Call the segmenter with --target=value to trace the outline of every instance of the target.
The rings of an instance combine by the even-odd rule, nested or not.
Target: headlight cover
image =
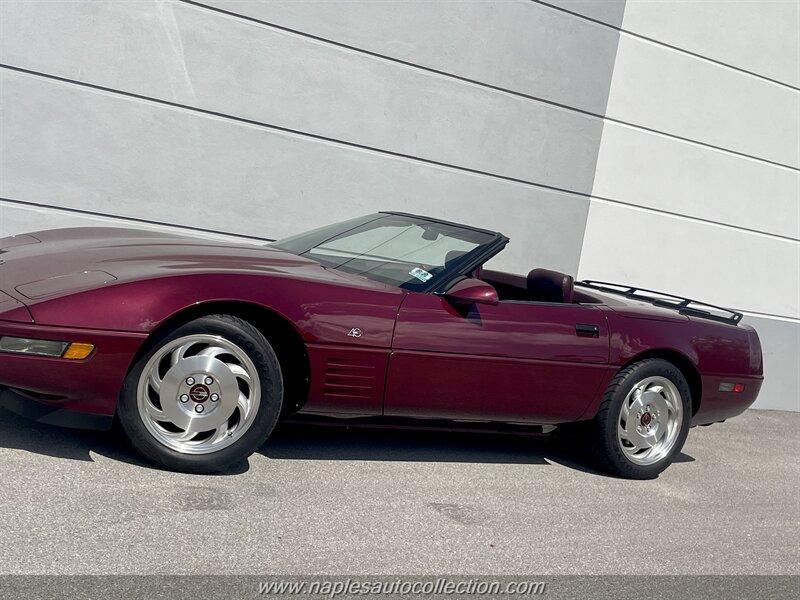
[[[79,360],[88,357],[94,349],[94,345],[80,342],[74,343],[60,341],[2,336],[0,340],[0,352],[22,354]]]
[[[63,354],[69,343],[60,341],[33,339],[4,336],[0,338],[0,351],[7,352],[38,355],[59,357]]]

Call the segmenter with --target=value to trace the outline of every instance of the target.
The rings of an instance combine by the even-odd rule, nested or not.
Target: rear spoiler
[[[675,295],[643,288],[592,280],[583,280],[575,284],[608,293],[621,295],[627,298],[650,303],[656,306],[676,310],[682,314],[699,317],[735,325],[739,323],[744,314],[729,309],[701,302]]]

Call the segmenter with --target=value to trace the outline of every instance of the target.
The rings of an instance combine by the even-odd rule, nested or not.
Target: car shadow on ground
[[[423,462],[449,462],[482,464],[559,465],[580,471],[603,475],[591,467],[584,454],[574,446],[551,435],[518,435],[477,432],[400,430],[287,423],[282,424],[258,452],[271,460],[329,460]],[[74,430],[36,423],[0,408],[0,447],[19,450],[56,458],[93,462],[92,454],[146,468],[154,468],[151,464],[141,459],[116,430],[105,432]],[[225,476],[241,474],[249,470],[249,462],[243,461],[217,475]],[[692,462],[693,458],[681,452],[674,462]]]
[[[267,443],[259,451],[272,460],[336,460],[359,461],[436,462],[487,464],[548,465],[554,463],[580,471],[604,475],[592,468],[579,450],[550,435],[521,435],[475,432],[372,428],[287,423],[280,426]]]
[[[123,438],[122,433],[115,429],[108,431],[97,431],[73,429],[54,426],[34,422],[0,407],[0,448],[17,449],[44,456],[87,462],[94,462],[93,453],[113,460],[145,468],[158,468],[140,457]],[[216,475],[234,475],[246,472],[249,468],[247,461],[243,461]]]

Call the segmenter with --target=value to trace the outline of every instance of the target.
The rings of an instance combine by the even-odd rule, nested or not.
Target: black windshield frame
[[[409,291],[425,293],[429,292],[440,293],[447,289],[454,281],[471,272],[502,250],[508,242],[508,238],[497,232],[443,220],[408,213],[383,211],[369,215],[319,228],[271,243],[270,246],[315,260],[327,268],[349,272],[334,265],[326,265],[308,254],[315,248],[331,240],[342,236],[348,232],[390,216],[405,218],[412,224],[426,222],[487,236],[487,241],[478,245],[457,259],[447,262],[437,274],[427,282],[409,282],[402,284],[364,273],[355,273],[365,278]]]

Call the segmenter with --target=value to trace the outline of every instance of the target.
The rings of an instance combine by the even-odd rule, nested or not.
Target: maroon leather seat
[[[572,303],[573,299],[573,292],[574,278],[567,274],[545,269],[534,269],[527,275],[527,288],[530,301],[547,302]]]

